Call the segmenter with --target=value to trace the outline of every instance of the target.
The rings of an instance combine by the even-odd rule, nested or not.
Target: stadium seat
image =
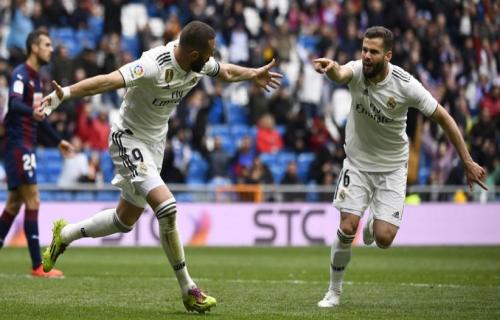
[[[287,168],[277,163],[275,163],[270,166],[269,167],[273,177],[274,183],[279,184],[283,179],[286,169]]]
[[[208,116],[208,123],[215,124],[219,124],[223,122],[224,114],[224,107],[222,101],[222,99],[215,99],[210,108]]]
[[[207,128],[207,134],[212,137],[219,136],[229,136],[230,133],[229,128],[227,125],[222,125],[224,124],[220,125],[212,125]]]
[[[281,137],[284,137],[285,135],[286,130],[286,126],[284,125],[276,125],[275,128],[277,130]]]
[[[245,108],[242,106],[228,103],[226,107],[226,118],[228,123],[231,124],[247,124],[248,122]]]
[[[239,141],[242,137],[251,135],[251,129],[248,125],[244,124],[233,124],[235,125],[231,125],[229,130],[235,141]]]
[[[420,152],[419,162],[418,177],[418,183],[422,185],[426,185],[430,174],[431,172],[430,160],[426,154],[422,149]]]
[[[270,168],[272,166],[276,164],[278,164],[277,159],[277,154],[275,153],[261,153],[259,157],[263,164]]]
[[[316,185],[314,182],[307,184],[307,190],[306,201],[309,202],[318,202],[319,200],[319,196],[316,190]]]
[[[289,162],[294,161],[296,161],[296,158],[295,153],[291,152],[283,151],[276,153],[276,157],[277,163],[281,165],[286,168]]]
[[[138,37],[132,37],[122,36],[121,42],[122,50],[129,53],[136,59],[139,57],[140,52],[140,43]]]
[[[83,47],[91,49],[95,49],[96,45],[96,40],[95,36],[91,31],[83,29],[79,29],[75,34],[75,38],[77,42],[78,43]]]
[[[105,183],[110,183],[112,180],[114,176],[114,167],[110,154],[106,151],[102,151],[100,155],[100,168],[102,172],[103,175],[103,179]]]
[[[72,201],[73,199],[73,197],[70,191],[53,191],[52,193],[51,200],[54,201]]]
[[[301,180],[305,182],[308,181],[308,176],[309,168],[315,157],[314,153],[302,153],[298,155],[297,160],[297,173]]]
[[[99,201],[118,201],[120,197],[120,193],[117,191],[98,191],[96,195],[94,200]]]
[[[185,192],[175,193],[175,198],[177,202],[193,202],[194,200],[193,194],[191,193]]]
[[[203,183],[206,181],[206,176],[208,169],[208,163],[199,152],[193,152],[191,160],[189,166],[187,174],[187,182],[192,184]]]
[[[48,191],[45,191],[41,190],[40,193],[40,199],[42,202],[47,201],[52,201],[52,192]]]
[[[78,191],[80,192],[76,192],[73,198],[74,201],[92,201],[94,200],[94,196],[93,192],[89,191]]]

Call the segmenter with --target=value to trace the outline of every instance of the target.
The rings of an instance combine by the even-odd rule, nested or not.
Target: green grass
[[[61,257],[57,266],[65,271],[66,279],[36,279],[28,276],[29,257],[26,249],[3,248],[0,252],[0,319],[198,319],[202,317],[214,319],[490,319],[500,319],[500,247],[467,247],[395,248],[388,250],[372,248],[354,248],[351,263],[348,269],[340,308],[322,310],[316,307],[317,301],[322,298],[328,283],[329,247],[312,247],[308,248],[187,248],[189,271],[199,285],[218,299],[218,306],[204,316],[185,312],[176,281],[160,248],[71,248]]]

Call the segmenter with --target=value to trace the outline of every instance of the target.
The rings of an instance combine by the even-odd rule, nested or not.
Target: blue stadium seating
[[[226,106],[226,118],[228,123],[231,124],[246,124],[248,123],[246,111],[244,107],[239,105],[228,103]]]
[[[271,165],[270,164],[269,168],[271,172],[273,177],[274,183],[279,184],[280,184],[284,176],[286,169],[287,168],[277,163],[275,163]]]
[[[191,160],[189,166],[187,174],[187,184],[193,184],[204,183],[206,180],[206,176],[208,169],[208,163],[199,152],[193,152]]]
[[[314,153],[302,153],[298,155],[297,160],[297,170],[298,176],[303,180],[301,181],[307,182],[308,180],[308,176],[309,168],[311,164],[315,157]]]
[[[227,125],[212,125],[207,128],[207,134],[212,137],[217,136],[229,136],[230,133],[229,128]]]
[[[262,162],[263,163],[268,167],[270,168],[272,165],[277,164],[277,154],[275,153],[261,153],[259,157]]]
[[[98,191],[96,195],[94,200],[99,201],[118,201],[120,197],[120,192],[118,191]]]
[[[296,161],[296,154],[292,152],[282,151],[277,153],[276,158],[277,163],[281,165],[286,168],[289,162],[294,161]]]
[[[192,193],[185,192],[175,193],[175,198],[177,202],[192,202],[194,201],[194,197]]]
[[[100,165],[103,176],[103,179],[105,183],[110,183],[114,176],[114,166],[110,155],[107,151],[103,151],[100,155]]]
[[[130,37],[122,36],[121,42],[122,50],[129,53],[136,59],[139,57],[140,52],[140,43],[138,37]]]
[[[233,124],[235,125],[231,125],[229,129],[231,134],[235,140],[235,141],[239,141],[242,137],[247,136],[251,136],[251,127],[245,124]]]

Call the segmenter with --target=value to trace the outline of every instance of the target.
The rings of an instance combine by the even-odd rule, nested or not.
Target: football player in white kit
[[[127,91],[120,109],[120,117],[112,126],[111,134],[109,139],[110,151],[116,171],[116,175],[112,183],[121,189],[121,198],[116,208],[104,210],[85,220],[71,225],[61,219],[54,222],[52,244],[43,254],[43,264],[46,272],[53,267],[58,257],[70,243],[83,237],[102,237],[119,232],[130,232],[142,213],[146,204],[150,205],[158,219],[162,246],[179,282],[184,305],[188,311],[204,312],[216,305],[216,300],[201,291],[188,274],[182,245],[176,223],[176,202],[172,194],[160,177],[161,168],[169,117],[182,98],[206,75],[225,81],[251,80],[262,89],[277,88],[280,84],[281,73],[270,72],[275,60],[261,68],[246,68],[230,64],[219,63],[212,57],[215,46],[215,32],[210,26],[194,20],[183,28],[179,39],[144,52],[140,59],[127,64],[115,71],[108,74],[93,77],[64,88],[53,82],[55,90],[41,101],[45,111],[48,115],[63,101],[72,97],[83,97],[125,87]]]
[[[393,36],[391,31],[383,27],[376,26],[367,29],[363,38],[361,60],[353,61],[341,66],[336,62],[326,58],[320,58],[313,61],[316,71],[323,74],[335,82],[348,85],[352,98],[351,109],[347,119],[345,148],[346,156],[334,195],[333,205],[341,212],[341,220],[331,251],[330,285],[324,298],[318,302],[318,307],[333,307],[339,304],[343,275],[351,256],[351,245],[356,233],[359,222],[365,210],[369,208],[370,214],[363,230],[363,239],[366,246],[375,242],[379,248],[389,248],[397,233],[403,214],[406,186],[409,143],[405,132],[408,107],[417,108],[426,116],[437,122],[443,129],[453,144],[463,162],[468,184],[477,183],[482,187],[487,189],[481,180],[485,177],[485,170],[472,160],[457,125],[448,113],[418,81],[401,68],[390,63],[392,54]]]

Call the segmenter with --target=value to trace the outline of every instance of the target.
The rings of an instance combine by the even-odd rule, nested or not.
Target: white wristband
[[[68,86],[62,88],[63,94],[63,98],[60,100],[63,101],[69,99],[71,96],[70,87]]]

